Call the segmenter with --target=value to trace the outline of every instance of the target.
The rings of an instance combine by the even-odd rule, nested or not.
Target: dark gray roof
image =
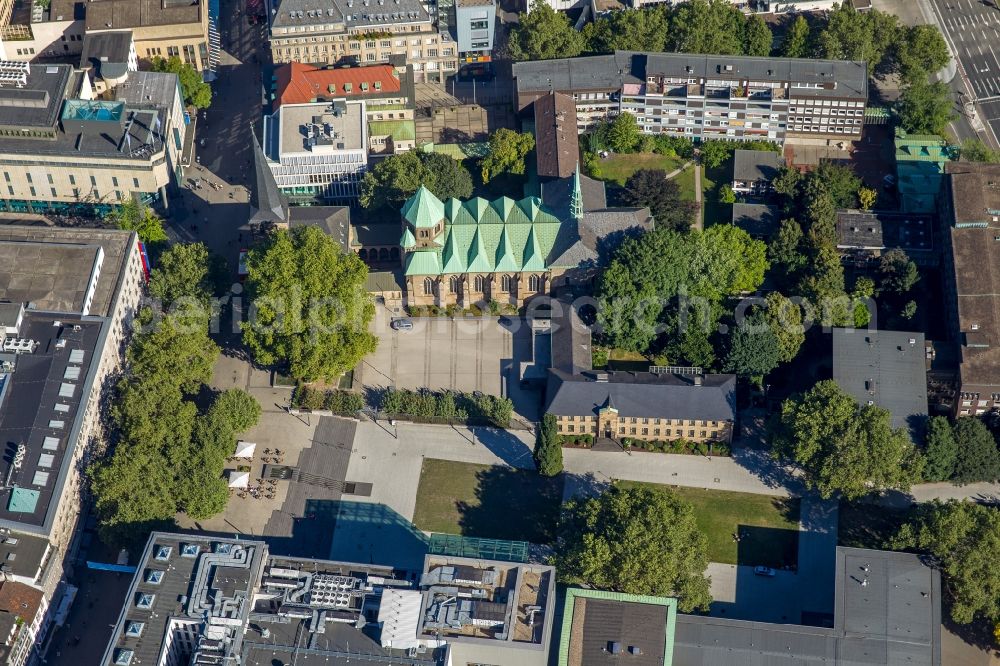
[[[551,301],[551,327],[550,331],[551,359],[551,368],[558,370],[570,375],[575,375],[592,369],[591,331],[579,317],[577,305],[571,299],[560,299]]]
[[[911,252],[933,252],[934,216],[901,212],[883,211],[838,210],[837,215],[837,223],[838,247],[844,249],[868,249],[872,250],[898,248]]]
[[[568,215],[573,188],[573,175],[567,177],[548,181],[542,183],[540,197],[545,205],[562,216]],[[580,178],[584,212],[607,209],[606,190],[603,182],[581,174]]]
[[[784,160],[779,153],[772,151],[750,150],[737,149],[734,154],[733,181],[772,181],[777,174],[779,169],[785,165]]]
[[[14,372],[8,376],[0,404],[0,441],[9,446],[24,445],[26,453],[19,470],[13,470],[12,456],[5,456],[0,463],[0,478],[9,479],[12,488],[0,492],[0,526],[48,534],[69,468],[68,462],[76,446],[83,445],[76,440],[83,399],[89,396],[98,354],[103,345],[104,325],[103,320],[27,311],[18,337],[38,342],[35,352],[18,355]],[[34,499],[20,506],[28,510],[12,511],[12,497],[31,495]],[[66,340],[63,347],[57,347],[58,340]]]
[[[347,0],[281,0],[276,5],[272,25],[279,28],[315,26],[318,31],[326,30],[325,26],[336,23],[343,23],[349,28],[365,26],[379,26],[430,21],[430,17],[419,0],[402,0],[382,5],[373,2],[369,7],[358,1],[354,2],[349,8]],[[375,16],[385,17],[380,19]]]
[[[622,663],[637,666],[661,666],[666,642],[665,606],[630,601],[628,602],[580,597],[576,597],[574,604],[574,618],[579,612],[583,613],[582,639],[579,646],[582,666],[596,666]],[[613,656],[609,651],[610,643],[619,643],[621,653]],[[633,647],[639,648],[639,654],[633,654],[628,651]]]
[[[102,68],[107,65],[122,66],[127,66],[132,44],[133,34],[131,30],[114,30],[105,32],[88,33],[84,35],[80,65],[82,69],[91,65],[99,75],[103,74],[109,77],[121,76],[122,70],[106,71]]]
[[[780,207],[763,204],[735,203],[732,207],[732,224],[744,230],[751,236],[758,239],[767,240],[776,232],[779,226],[781,217],[781,211]]]
[[[314,226],[319,228],[334,239],[345,252],[351,251],[349,246],[350,224],[350,208],[345,206],[299,206],[289,208],[289,224],[290,228],[306,226]]]
[[[179,80],[176,74],[165,72],[137,71],[129,72],[126,83],[115,87],[114,93],[117,100],[126,102],[136,108],[171,108],[179,94]]]
[[[820,87],[801,88],[795,93],[804,97],[824,97],[866,99],[868,78],[865,62],[847,61],[702,55],[679,53],[650,53],[617,51],[612,55],[606,55],[515,63],[513,70],[518,92],[534,91],[617,90],[625,83],[645,83],[647,75],[666,75],[739,81],[744,80],[804,83]]]
[[[250,132],[252,139],[254,170],[255,179],[250,198],[251,216],[249,222],[253,224],[269,223],[278,224],[287,222],[289,218],[289,206],[285,196],[280,190],[254,131],[251,127]]]
[[[400,222],[363,222],[352,225],[353,239],[353,244],[361,248],[391,246],[398,245],[402,234]]]
[[[833,356],[833,377],[839,386],[863,405],[871,402],[890,411],[893,427],[908,429],[914,437],[921,432],[928,410],[926,379],[925,341],[922,333],[859,329],[834,328],[832,332]]]
[[[540,178],[551,177],[562,178],[571,177],[579,166],[579,140],[577,121],[576,105],[572,97],[554,91],[534,101],[534,110],[537,172]]]
[[[24,304],[19,301],[14,302],[0,302],[0,327],[8,327],[13,326],[21,315]]]
[[[546,412],[558,415],[593,415],[611,399],[617,408],[619,416],[730,421],[735,419],[735,375],[703,375],[701,386],[696,386],[691,378],[674,375],[624,371],[601,373],[594,371],[575,376],[553,368],[548,383]],[[608,381],[596,381],[602,373]]]
[[[4,537],[0,537],[0,571],[15,576],[25,577],[33,580],[37,578],[46,555],[50,549],[48,538],[33,536],[22,533],[18,533]]]
[[[73,69],[70,65],[42,65],[30,63],[26,84],[22,87],[5,87],[0,90],[0,127],[10,128],[17,131],[23,128],[55,128],[62,105],[63,98],[71,80]]]
[[[826,628],[744,621],[705,616],[677,615],[673,663],[685,666],[809,666],[894,666],[900,664],[939,666],[941,662],[940,629],[940,577],[937,571],[924,564],[913,554],[838,547],[836,563],[836,588],[834,628]]]

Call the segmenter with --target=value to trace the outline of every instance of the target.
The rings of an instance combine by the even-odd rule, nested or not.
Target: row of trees
[[[993,435],[980,419],[973,417],[961,417],[953,424],[944,417],[937,416],[928,419],[925,448],[926,466],[924,476],[925,480],[933,482],[950,481],[959,485],[983,481],[992,481],[1000,479],[1000,450]]]
[[[236,434],[256,425],[261,407],[251,395],[237,388],[213,395],[208,401],[198,397],[205,393],[219,349],[208,335],[208,301],[211,295],[207,279],[186,280],[193,257],[200,259],[194,273],[207,277],[211,271],[205,246],[179,244],[165,251],[161,263],[151,276],[151,290],[169,306],[182,306],[157,321],[150,309],[140,313],[141,328],[129,346],[125,373],[117,385],[110,418],[116,437],[112,455],[92,467],[89,472],[104,541],[119,547],[144,539],[150,529],[169,525],[181,510],[197,520],[207,518],[223,509],[229,496],[222,472],[227,456],[232,454]]]
[[[369,209],[399,210],[405,201],[423,185],[443,201],[453,197],[463,199],[470,197],[473,190],[472,176],[462,163],[445,154],[411,151],[391,156],[377,163],[375,167],[366,173],[361,183],[359,201],[362,206]]]
[[[359,393],[337,389],[331,390],[324,390],[304,385],[299,383],[293,393],[291,403],[291,407],[312,410],[327,410],[336,414],[353,415],[365,408],[364,396]]]
[[[510,40],[510,53],[514,60],[537,60],[571,57],[586,53],[609,53],[619,50],[761,56],[772,55],[773,34],[759,15],[746,16],[727,0],[689,0],[669,6],[661,4],[650,7],[611,12],[588,24],[582,32],[575,30],[565,14],[557,12],[543,2],[535,2],[529,14],[522,14]],[[934,26],[903,27],[895,15],[875,10],[858,13],[848,1],[811,21],[800,15],[788,29],[775,55],[797,58],[817,58],[866,61],[871,72],[883,75],[897,73],[906,83],[912,83],[941,68],[948,62],[948,52],[943,38]]]
[[[487,421],[496,427],[505,428],[509,426],[513,411],[513,405],[510,399],[477,392],[471,393],[451,391],[435,392],[427,390],[414,391],[405,389],[388,388],[381,396],[378,407],[384,416],[395,417],[400,416],[461,421],[468,420]]]

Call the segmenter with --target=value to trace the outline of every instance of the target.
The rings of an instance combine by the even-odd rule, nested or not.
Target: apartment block
[[[526,111],[535,100],[554,91],[571,96],[576,102],[578,131],[583,132],[600,121],[623,112],[634,114],[643,132],[651,134],[665,133],[698,141],[713,138],[747,140],[835,142],[860,139],[867,96],[867,71],[863,62],[617,51],[612,55],[517,63],[513,67],[518,112]]]
[[[100,214],[135,196],[147,201],[165,200],[165,191],[179,168],[185,130],[180,92],[176,74],[119,71],[111,78],[103,78],[92,70],[80,71],[66,65],[42,65],[31,63],[0,63],[0,210],[8,212],[79,212]],[[95,92],[95,75],[106,92],[98,96]],[[117,85],[127,79],[129,85]]]
[[[272,115],[264,117],[264,137],[262,147],[269,168],[280,190],[290,202],[300,204],[350,202],[358,197],[360,181],[367,169],[368,155],[368,126],[364,101],[338,100],[308,104],[284,104]]]
[[[221,45],[218,30],[218,3],[207,0],[91,0],[85,4],[85,27],[87,33],[129,29],[133,31],[136,50],[140,59],[177,57],[205,74],[207,80],[214,78]]]
[[[448,30],[440,30],[436,20],[419,0],[333,0],[326,2],[311,0],[280,0],[272,17],[270,36],[273,63],[303,62],[313,64],[344,64],[365,65],[388,63],[412,65],[416,82],[429,81],[443,82],[447,75],[456,71],[458,63],[458,45]]]
[[[64,580],[64,571],[74,560],[80,537],[79,515],[86,492],[83,472],[104,447],[102,396],[121,367],[121,354],[143,291],[144,272],[137,235],[132,232],[104,229],[75,229],[40,226],[0,225],[0,428],[0,439],[15,446],[11,455],[0,462],[0,474],[6,481],[0,496],[0,571],[4,580],[39,590],[52,612],[33,628],[29,646],[43,649],[52,624],[60,622],[74,591]]]

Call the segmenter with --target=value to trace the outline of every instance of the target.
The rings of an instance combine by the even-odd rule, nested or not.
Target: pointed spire
[[[611,393],[609,391],[607,399],[603,409],[617,411],[617,409],[614,404]]]
[[[432,228],[444,219],[444,204],[428,189],[422,184],[415,193],[404,205],[402,209],[403,217],[416,228]]]
[[[281,191],[268,164],[267,159],[252,127],[250,127],[254,164],[255,187],[251,191],[250,203],[251,211],[250,223],[283,223],[288,222],[289,213],[287,200]]]
[[[570,205],[570,212],[574,219],[581,220],[583,216],[583,205],[582,192],[580,178],[580,167],[578,161],[574,174],[573,187]]]
[[[416,246],[416,241],[414,236],[408,227],[405,227],[403,234],[401,238],[400,243],[403,249],[411,249]]]

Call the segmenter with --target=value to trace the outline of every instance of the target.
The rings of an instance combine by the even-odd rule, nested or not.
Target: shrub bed
[[[641,451],[681,454],[690,454],[706,456],[710,455],[729,456],[731,452],[730,444],[723,442],[715,442],[711,443],[695,442],[682,439],[662,441],[658,440],[650,441],[628,438],[622,438],[622,444],[627,449]]]
[[[338,389],[320,390],[300,384],[295,389],[292,396],[291,405],[292,409],[301,409],[313,411],[326,410],[339,414],[352,415],[365,407],[365,399],[361,394]]]
[[[425,390],[417,391],[390,388],[383,393],[379,407],[384,416],[393,418],[402,417],[413,420],[448,422],[485,423],[503,428],[509,427],[513,406],[510,399],[479,393],[467,393],[450,391],[436,392]]]

